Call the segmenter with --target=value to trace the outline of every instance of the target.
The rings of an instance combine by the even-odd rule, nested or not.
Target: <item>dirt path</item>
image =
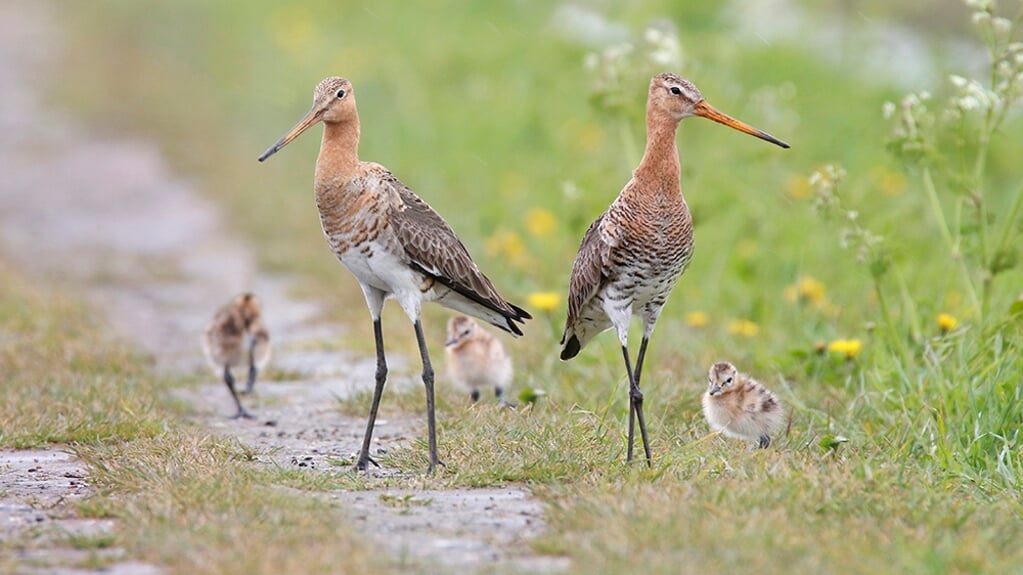
[[[0,189],[0,247],[31,272],[81,293],[103,311],[118,332],[152,354],[160,371],[193,374],[202,362],[197,337],[215,307],[240,290],[253,290],[262,297],[275,346],[273,366],[299,377],[294,381],[259,382],[256,399],[245,399],[259,415],[257,421],[227,421],[232,405],[223,384],[210,375],[209,384],[185,395],[207,426],[259,448],[268,462],[335,471],[326,458],[348,458],[358,449],[365,421],[339,415],[333,398],[350,395],[373,383],[373,359],[349,355],[336,347],[339,326],[321,323],[316,302],[300,301],[289,295],[289,280],[261,275],[246,245],[223,228],[219,210],[179,176],[172,174],[153,141],[134,139],[97,139],[63,112],[41,104],[42,80],[59,62],[61,51],[52,5],[30,0],[17,0],[0,6]],[[327,495],[345,501],[351,514],[397,563],[420,568],[427,566],[486,572],[498,570],[549,571],[565,567],[559,560],[528,555],[522,541],[543,533],[542,506],[521,488],[416,492],[388,491],[336,492]],[[66,502],[90,493],[83,464],[57,449],[29,452],[0,452],[0,523],[6,526],[0,536],[25,535],[34,523],[51,522],[58,532],[86,528],[101,533],[114,527],[108,523],[79,527]],[[414,417],[379,422],[375,449],[389,449],[408,440],[419,423]],[[38,573],[88,573],[59,567],[75,560],[56,542],[41,546]],[[159,571],[151,566],[120,562],[106,572],[141,573]],[[402,373],[402,359],[394,356],[391,373]],[[310,201],[310,225],[317,224]]]

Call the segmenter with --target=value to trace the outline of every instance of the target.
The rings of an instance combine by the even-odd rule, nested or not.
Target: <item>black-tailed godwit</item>
[[[680,120],[690,116],[701,116],[786,148],[789,144],[720,112],[710,105],[692,83],[673,74],[654,75],[650,83],[646,110],[647,140],[644,154],[638,167],[609,209],[593,222],[583,237],[570,279],[567,320],[562,340],[561,360],[571,359],[596,335],[613,327],[617,332],[630,384],[630,409],[627,460],[632,460],[635,424],[638,420],[647,462],[652,462],[645,424],[640,378],[648,342],[666,299],[691,259],[693,251],[693,224],[691,215],[681,191],[679,157],[676,145],[676,133]],[[627,338],[631,315],[640,316],[644,328],[635,368],[631,366]]]
[[[440,462],[437,451],[434,394],[434,375],[420,319],[421,304],[431,301],[481,319],[516,336],[523,334],[518,324],[532,317],[527,312],[505,300],[478,267],[448,224],[425,202],[379,164],[358,160],[360,125],[353,85],[346,78],[330,77],[320,82],[314,92],[312,109],[292,129],[258,158],[262,162],[316,123],[323,122],[324,128],[319,155],[316,163],[314,189],[322,227],[331,250],[360,283],[373,321],[377,357],[376,384],[367,427],[356,468],[365,471],[370,459],[370,443],[387,372],[380,315],[385,299],[394,297],[413,323],[423,366],[422,378],[426,391],[430,474]]]

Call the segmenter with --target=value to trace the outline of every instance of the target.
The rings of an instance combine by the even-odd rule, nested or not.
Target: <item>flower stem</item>
[[[962,257],[957,243],[953,238],[950,231],[939,199],[930,168],[925,166],[922,170],[922,177],[925,191],[928,197],[934,216],[937,221],[940,231],[953,259],[957,262],[963,277],[968,295],[972,306],[980,313],[982,309],[970,274]]]
[[[874,287],[881,313],[883,321],[887,329],[888,337],[891,341],[891,345],[897,349],[902,360],[904,368],[911,365],[911,356],[907,348],[904,340],[900,337],[883,292],[880,279],[874,278]]]

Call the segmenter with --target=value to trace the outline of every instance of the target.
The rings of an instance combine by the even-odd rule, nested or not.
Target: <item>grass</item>
[[[96,494],[78,504],[75,510],[80,517],[117,519],[117,530],[111,535],[71,537],[66,544],[79,549],[124,548],[131,558],[154,563],[172,573],[324,573],[343,565],[351,573],[388,572],[361,536],[350,529],[341,509],[271,484],[265,472],[251,463],[258,454],[183,423],[165,399],[170,381],[154,377],[145,358],[133,353],[127,344],[109,337],[97,319],[78,302],[26,280],[0,259],[0,373],[5,374],[0,387],[0,448],[60,446],[85,459]],[[24,569],[13,552],[0,561],[3,571]],[[4,543],[6,547],[39,545],[28,539]]]
[[[518,368],[516,386],[543,389],[548,395],[530,410],[465,409],[451,391],[441,391],[440,446],[448,466],[438,478],[398,480],[433,486],[527,484],[547,503],[551,530],[538,549],[570,555],[578,572],[622,572],[638,560],[644,572],[757,570],[763,572],[1005,572],[1017,566],[1020,515],[1023,333],[1019,304],[1018,203],[1019,114],[1009,116],[981,147],[971,127],[940,129],[928,142],[933,178],[884,149],[891,127],[880,111],[904,92],[863,57],[872,37],[856,21],[897,23],[933,47],[966,38],[967,9],[941,8],[924,21],[908,3],[869,3],[855,19],[828,12],[844,24],[839,56],[791,37],[769,42],[737,37],[735,8],[652,1],[608,7],[606,17],[637,36],[650,19],[665,18],[678,27],[683,59],[677,70],[695,81],[712,104],[793,144],[788,153],[698,120],[686,120],[680,131],[684,189],[696,220],[696,257],[665,308],[650,350],[644,385],[656,460],[654,470],[623,466],[624,380],[614,337],[603,336],[569,364],[555,360],[564,307],[537,314],[524,339],[508,343]],[[304,114],[310,90],[321,77],[340,73],[354,80],[362,117],[362,157],[384,163],[449,219],[483,268],[512,300],[522,304],[533,292],[565,292],[572,257],[586,225],[609,204],[636,162],[646,67],[614,94],[625,106],[610,109],[582,60],[595,47],[573,40],[551,21],[553,8],[542,3],[437,6],[429,11],[383,1],[370,10],[316,1],[285,6],[261,0],[241,7],[203,3],[106,1],[68,8],[69,80],[55,89],[59,98],[98,125],[158,137],[178,166],[227,207],[235,227],[252,238],[265,268],[303,277],[303,295],[328,300],[337,320],[353,325],[345,345],[368,354],[370,329],[358,288],[324,247],[309,188],[317,138],[307,135],[263,167],[253,158]],[[791,434],[775,448],[761,453],[707,434],[697,405],[708,364],[726,358],[771,386],[794,410]],[[302,473],[269,478],[313,489],[378,486],[374,480],[343,474],[327,478]],[[414,358],[415,345],[407,321],[393,305],[384,314],[388,348]],[[833,189],[810,186],[807,176],[834,161],[849,174]],[[938,59],[928,89],[941,101],[956,96],[943,79],[946,72],[969,73]],[[446,312],[430,308],[424,319],[438,365]],[[420,411],[421,391],[385,395],[385,410]],[[425,469],[424,446],[390,454],[390,462],[406,470]],[[826,219],[812,208],[833,192],[844,207]],[[939,167],[967,166],[982,152],[979,179]],[[855,353],[828,352],[837,340],[860,342]],[[955,329],[942,329],[934,319],[943,311],[959,319]],[[364,397],[342,406],[347,413],[365,413]],[[985,286],[982,307],[970,301],[974,285]],[[832,450],[820,444],[834,435],[850,439]]]

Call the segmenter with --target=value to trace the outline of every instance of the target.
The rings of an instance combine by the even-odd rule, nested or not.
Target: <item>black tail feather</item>
[[[574,334],[568,339],[567,343],[563,341],[563,347],[560,356],[560,360],[568,360],[573,358],[580,352],[581,348],[578,338]]]

